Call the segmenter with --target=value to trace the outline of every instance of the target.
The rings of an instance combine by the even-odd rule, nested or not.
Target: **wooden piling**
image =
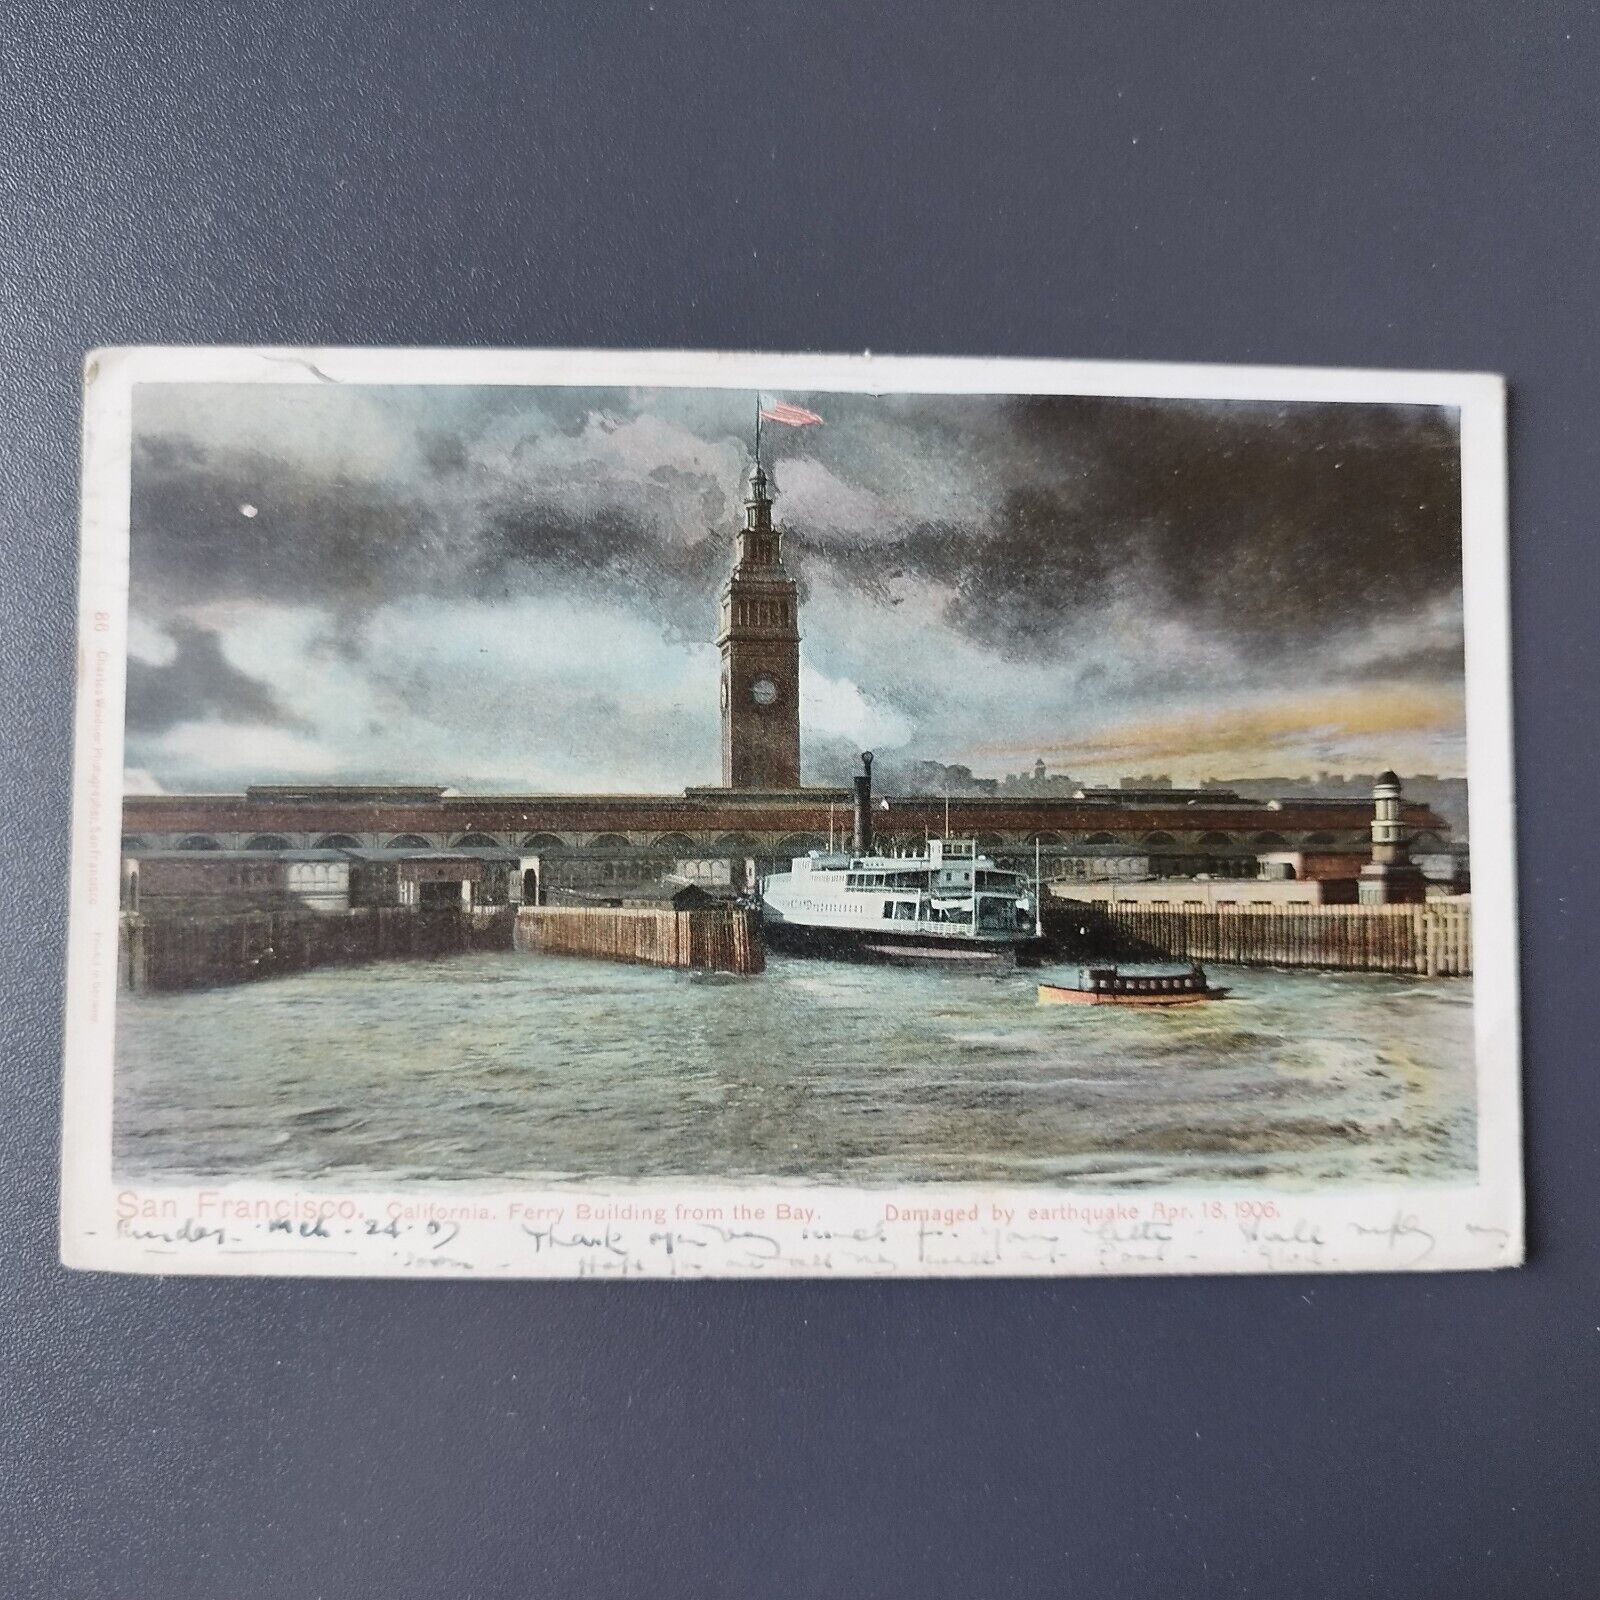
[[[1472,973],[1472,922],[1470,898],[1454,897],[1416,905],[1368,906],[1184,908],[1178,909],[1057,898],[1048,921],[1084,929],[1088,946],[1125,959],[1185,959],[1236,964],[1321,968],[1460,977]]]
[[[516,913],[514,948],[545,954],[565,954],[634,964],[749,974],[764,971],[764,942],[757,913],[740,907],[715,906],[683,911],[660,908],[577,907],[523,907]]]

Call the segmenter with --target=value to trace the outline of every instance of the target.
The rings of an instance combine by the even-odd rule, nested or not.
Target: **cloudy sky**
[[[860,747],[877,748],[889,769],[926,758],[998,775],[1045,761],[1089,782],[1154,771],[1196,779],[1396,768],[1458,774],[1464,770],[1458,448],[1454,412],[1391,406],[782,393],[826,424],[766,431],[791,570],[802,587],[804,780],[837,782]],[[473,790],[669,790],[718,780],[716,591],[728,568],[751,445],[752,396],[744,391],[287,385],[141,385],[135,396],[127,761],[136,787],[230,789],[252,781],[427,781]]]

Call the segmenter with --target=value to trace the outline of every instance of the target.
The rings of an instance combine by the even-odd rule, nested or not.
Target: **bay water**
[[[1470,1180],[1476,1147],[1470,980],[1210,967],[1210,978],[1234,991],[1220,1002],[1168,1009],[1037,1005],[1036,984],[1051,971],[970,972],[772,957],[763,976],[708,981],[680,972],[509,952],[323,970],[226,989],[122,995],[118,1005],[116,1168],[123,1181],[285,1180],[380,1187],[422,1179],[487,1183],[557,1177],[799,1179],[852,1184],[963,1181],[1097,1188],[1206,1183],[1302,1188]]]

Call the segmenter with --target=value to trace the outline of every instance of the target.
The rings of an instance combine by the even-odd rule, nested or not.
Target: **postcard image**
[[[1489,375],[964,359],[602,351],[122,348],[86,359],[80,617],[62,1185],[62,1259],[77,1268],[163,1273],[648,1278],[1449,1270],[1517,1265],[1523,1256],[1502,382]]]

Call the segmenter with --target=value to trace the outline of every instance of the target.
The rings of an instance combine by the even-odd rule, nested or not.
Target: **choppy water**
[[[510,953],[315,972],[246,986],[175,995],[124,995],[119,1006],[117,1164],[123,1178],[259,1178],[390,1184],[413,1179],[490,1180],[558,1175],[807,1177],[852,1183],[979,1180],[1093,1186],[1255,1180],[1297,1185],[1455,1180],[1471,1175],[1475,1159],[1470,982],[1212,967],[1213,980],[1235,987],[1228,1001],[1168,1010],[1036,1005],[1037,973],[977,974],[774,958],[765,976],[706,985],[674,972]]]

